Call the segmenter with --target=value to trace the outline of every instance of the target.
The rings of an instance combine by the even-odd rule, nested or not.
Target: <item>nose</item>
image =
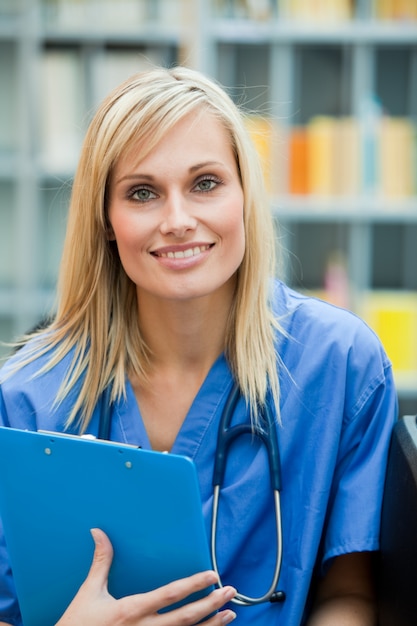
[[[167,235],[171,234],[177,237],[181,237],[185,235],[187,231],[195,230],[197,223],[197,219],[192,214],[186,199],[179,194],[172,194],[167,197],[164,208],[163,214],[163,218],[160,225],[160,230],[162,234]]]

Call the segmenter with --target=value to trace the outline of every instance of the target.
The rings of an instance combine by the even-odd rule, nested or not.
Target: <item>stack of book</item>
[[[336,118],[321,116],[312,119],[306,126],[291,128],[289,138],[289,193],[298,195],[341,196],[374,195],[386,198],[401,198],[413,196],[417,192],[416,143],[416,127],[409,118],[382,116],[374,132],[368,127],[362,127],[360,122],[354,118]]]
[[[373,16],[379,20],[387,20],[391,21],[396,20],[402,21],[417,20],[417,4],[416,0],[373,0]]]
[[[273,194],[289,193],[293,195],[306,195],[332,197],[357,197],[363,195],[393,200],[410,197],[417,193],[417,127],[410,118],[382,116],[374,125],[351,117],[316,116],[306,126],[296,126],[285,129],[276,121],[258,116],[249,116],[247,124],[262,161],[268,190]],[[282,181],[283,170],[287,170],[287,180]]]

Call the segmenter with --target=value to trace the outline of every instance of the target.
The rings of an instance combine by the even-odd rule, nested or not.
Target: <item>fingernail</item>
[[[96,545],[99,545],[101,542],[101,536],[99,532],[97,532],[95,528],[91,528],[93,529],[90,529],[90,532]]]
[[[228,601],[235,597],[235,596],[237,592],[233,587],[227,587],[225,588],[224,589],[224,596],[227,601]]]
[[[228,624],[232,622],[237,616],[235,612],[230,610],[224,612],[222,622],[224,624]]]

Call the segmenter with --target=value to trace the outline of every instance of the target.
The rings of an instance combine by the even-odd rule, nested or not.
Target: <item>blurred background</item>
[[[65,227],[68,201],[82,138],[97,104],[112,87],[131,74],[153,64],[171,65],[181,62],[217,78],[247,113],[247,125],[261,156],[272,206],[277,222],[277,243],[284,252],[278,273],[292,286],[357,312],[376,330],[393,362],[402,414],[417,412],[417,0],[0,0],[0,340],[7,343],[36,323],[53,308],[55,285]],[[6,354],[9,348],[1,346],[0,354]]]

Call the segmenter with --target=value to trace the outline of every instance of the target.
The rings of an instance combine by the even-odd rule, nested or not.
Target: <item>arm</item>
[[[230,623],[235,617],[235,612],[228,610],[220,611],[222,606],[234,596],[236,592],[232,587],[218,588],[206,597],[164,614],[157,613],[162,609],[185,598],[192,593],[202,590],[216,583],[217,577],[214,572],[204,572],[174,582],[151,592],[130,596],[117,600],[108,593],[107,580],[113,554],[111,543],[103,531],[96,529],[92,532],[95,543],[95,549],[92,566],[86,579],[79,591],[56,626],[124,626],[145,624],[163,626],[174,626],[180,624],[184,626],[192,626],[198,623],[206,616],[218,611],[215,615],[204,623],[208,626],[217,626]]]
[[[314,600],[313,608],[308,621],[307,626],[360,626],[377,626],[376,598],[374,586],[373,563],[374,554],[370,552],[362,552],[343,555],[335,558],[324,578],[320,581]]]

